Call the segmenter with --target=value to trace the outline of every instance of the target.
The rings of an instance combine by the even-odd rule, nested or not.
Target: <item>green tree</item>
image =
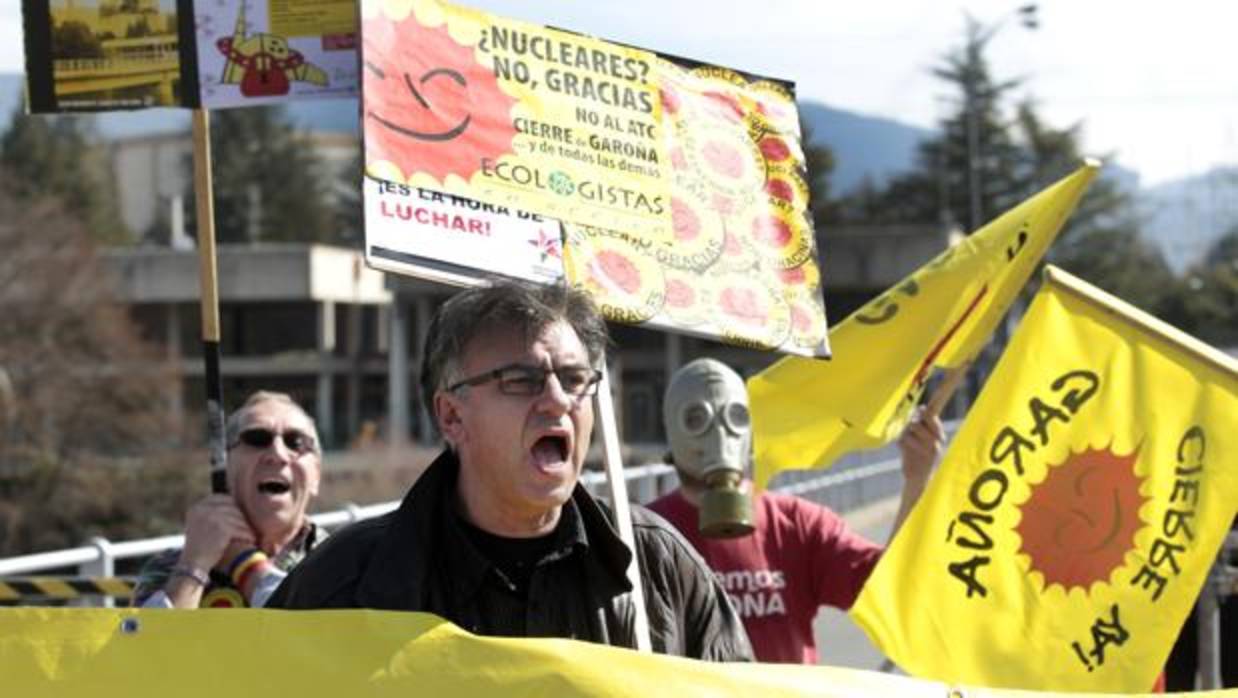
[[[840,205],[845,219],[856,222],[921,223],[940,221],[945,215],[967,227],[978,202],[980,226],[1077,168],[1082,160],[1080,123],[1062,129],[1044,122],[1031,98],[1013,104],[1013,92],[1022,81],[993,78],[985,51],[997,31],[968,19],[962,47],[948,53],[933,73],[948,84],[958,97],[955,110],[942,120],[938,135],[921,143],[913,169],[883,187],[863,186]],[[1049,260],[1094,284],[1154,314],[1167,315],[1174,278],[1158,249],[1139,236],[1140,222],[1131,196],[1102,173],[1093,183],[1048,256]],[[971,198],[973,158],[976,169],[977,203]]]
[[[338,172],[334,182],[335,196],[335,219],[337,234],[337,241],[343,244],[360,248],[364,238],[364,222],[362,193],[363,185],[364,155],[358,143],[358,151],[347,167]]]
[[[806,166],[806,178],[809,189],[811,214],[818,230],[837,218],[834,201],[831,197],[830,178],[836,164],[833,152],[828,145],[814,142],[814,135],[808,124],[801,120],[801,144]]]
[[[304,138],[289,121],[282,106],[223,110],[211,114],[211,147],[216,238],[221,242],[253,242],[268,241],[328,242],[336,239],[334,213],[330,205],[322,164]],[[194,201],[191,178],[185,201]],[[196,227],[193,205],[187,207],[191,223]],[[185,164],[192,173],[192,161]]]
[[[57,196],[70,215],[84,222],[97,241],[121,244],[131,237],[120,216],[117,200],[116,178],[112,175],[107,151],[96,136],[94,116],[88,115],[25,115],[19,105],[14,109],[8,129],[0,137],[0,167],[5,168],[11,193],[20,198],[43,196]]]
[[[882,188],[862,185],[859,192],[842,204],[849,220],[884,223],[922,222],[939,220],[948,211],[952,219],[970,228],[971,210],[971,154],[975,154],[979,225],[1017,202],[1022,191],[1017,168],[1011,166],[1020,156],[1008,118],[1004,114],[1003,101],[1021,82],[1017,80],[997,81],[991,75],[985,50],[995,31],[968,19],[964,46],[946,54],[941,65],[933,69],[933,74],[951,85],[958,95],[955,111],[941,121],[939,135],[920,143],[912,170],[891,180]]]
[[[1182,307],[1190,325],[1183,328],[1207,342],[1222,348],[1238,348],[1238,228],[1235,228],[1214,243],[1200,263],[1188,271],[1185,281],[1180,288]]]

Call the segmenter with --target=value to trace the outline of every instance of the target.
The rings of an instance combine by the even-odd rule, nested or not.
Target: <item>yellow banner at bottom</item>
[[[271,691],[300,698],[355,696],[450,696],[454,698],[540,696],[811,696],[864,697],[878,696],[943,697],[948,695],[1012,697],[1026,692],[958,688],[942,683],[843,668],[757,664],[715,664],[567,640],[491,638],[471,635],[429,614],[350,610],[306,611],[235,610],[219,611],[0,608],[0,675],[6,696],[56,695],[66,698],[241,696]],[[1214,693],[1235,698],[1238,690]]]

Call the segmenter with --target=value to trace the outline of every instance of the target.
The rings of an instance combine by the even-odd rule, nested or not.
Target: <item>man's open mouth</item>
[[[564,436],[548,435],[540,438],[535,442],[531,450],[534,462],[540,465],[546,465],[564,462],[569,458],[568,441]]]
[[[258,491],[263,494],[270,495],[278,495],[286,493],[290,491],[290,484],[281,480],[264,480],[258,484]]]

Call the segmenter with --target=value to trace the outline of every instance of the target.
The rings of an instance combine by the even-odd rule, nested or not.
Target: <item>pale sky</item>
[[[678,55],[796,81],[800,95],[840,108],[930,128],[947,109],[947,88],[929,72],[943,54],[962,43],[965,11],[983,22],[1003,21],[989,53],[996,77],[1026,77],[1023,92],[1035,96],[1052,126],[1084,123],[1085,145],[1091,154],[1117,153],[1117,162],[1140,173],[1144,186],[1238,162],[1238,49],[1233,48],[1238,25],[1238,3],[1227,0],[1178,0],[1172,3],[1107,0],[1039,0],[1039,29],[1022,28],[1014,11],[1027,0],[473,0],[466,4],[503,15],[562,27]],[[20,0],[0,0],[0,72],[22,72]]]

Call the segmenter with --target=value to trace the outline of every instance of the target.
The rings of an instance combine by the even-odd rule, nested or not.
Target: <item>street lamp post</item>
[[[975,232],[984,223],[984,214],[981,197],[980,175],[982,154],[980,140],[980,97],[974,80],[966,80],[964,84],[964,93],[967,136],[969,211],[969,232]],[[1038,7],[1034,2],[1017,7],[1013,13],[1019,17],[1019,24],[1030,31],[1039,28]],[[968,56],[968,65],[975,65],[979,59],[977,45],[969,43],[967,50],[973,54]],[[992,33],[996,33],[1000,26],[1002,19],[993,25]]]

